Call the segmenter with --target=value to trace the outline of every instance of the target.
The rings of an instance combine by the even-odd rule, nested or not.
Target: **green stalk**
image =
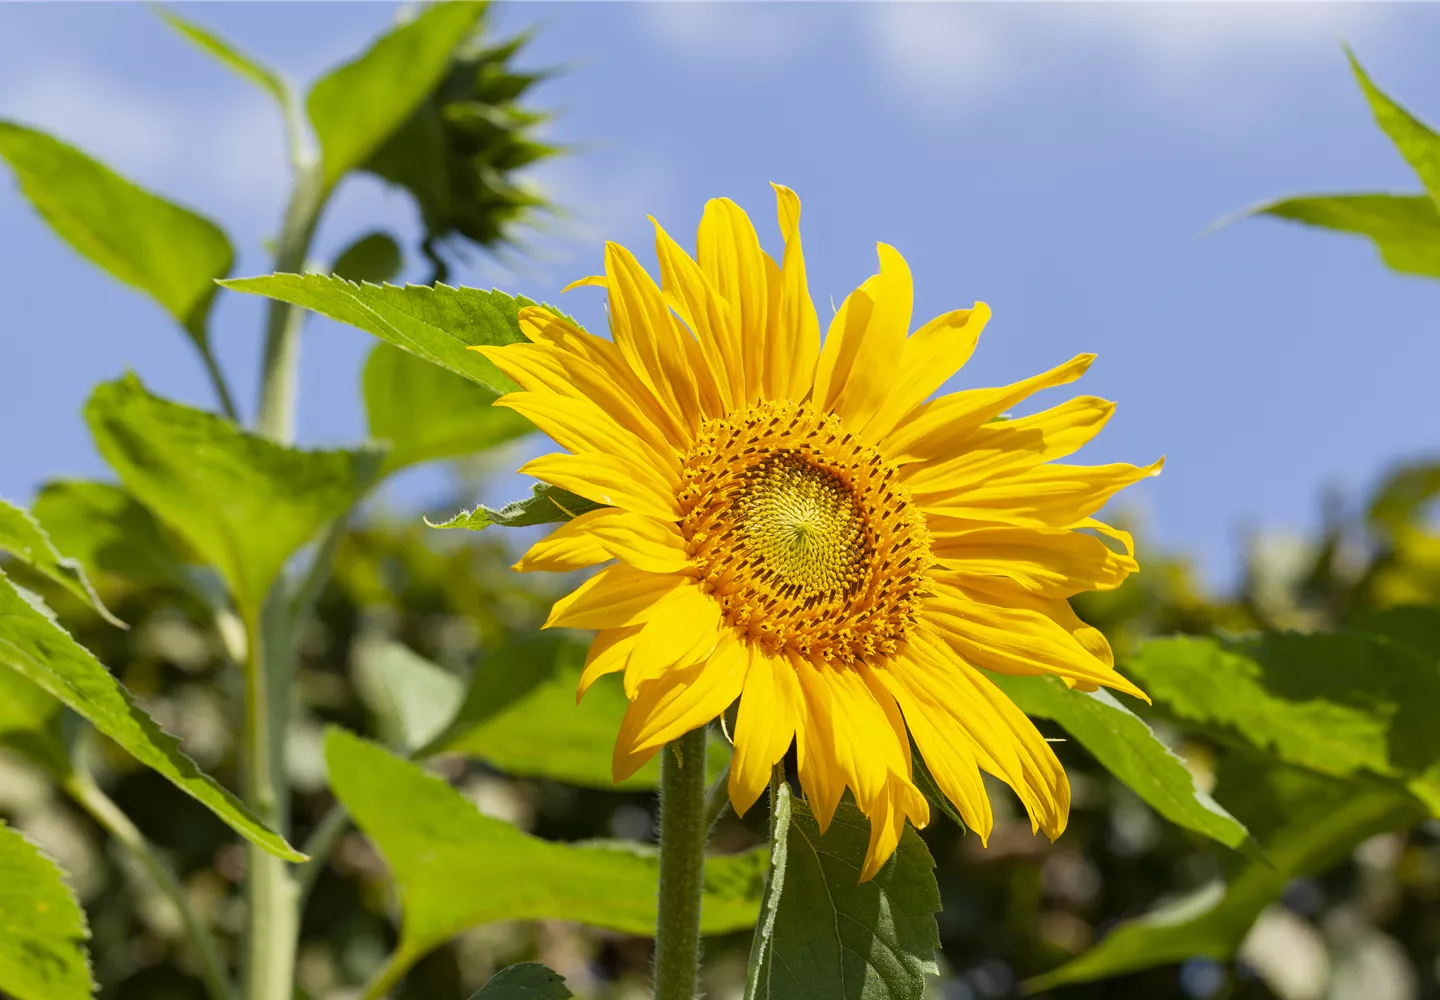
[[[700,922],[706,840],[708,836],[705,787],[706,729],[702,727],[668,744],[662,754],[661,788],[659,902],[656,939],[654,1000],[695,1000],[698,991],[700,958]]]
[[[268,303],[259,406],[256,429],[261,434],[286,445],[293,441],[300,337],[305,311],[300,307],[271,298]],[[296,182],[287,206],[273,269],[281,273],[302,273],[312,237],[328,191],[324,188],[318,162],[306,162],[297,166]]]
[[[97,786],[87,770],[77,765],[62,785],[63,790],[140,862],[162,893],[177,909],[184,931],[200,962],[200,973],[211,1000],[231,1000],[232,992],[217,942],[192,906],[183,886],[171,868],[118,805]]]

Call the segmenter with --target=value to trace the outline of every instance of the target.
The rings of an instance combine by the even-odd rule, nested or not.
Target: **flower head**
[[[843,302],[822,341],[805,274],[795,193],[776,186],[785,251],[779,264],[762,251],[749,218],[728,199],[707,204],[693,260],[657,224],[658,286],[623,246],[607,244],[604,275],[575,282],[607,290],[612,340],[591,335],[540,307],[525,308],[519,322],[529,343],[479,349],[524,389],[497,401],[526,415],[569,452],[535,459],[521,470],[606,506],[570,521],[530,549],[516,568],[558,572],[609,563],[555,606],[546,625],[598,629],[579,687],[621,670],[630,702],[612,762],[617,781],[633,773],[667,742],[716,718],[738,700],[729,793],[741,814],[755,802],[794,741],[801,785],[823,830],[847,787],[872,824],[865,879],[894,852],[907,818],[919,828],[929,820],[929,805],[912,780],[911,736],[943,792],[984,841],[993,826],[982,770],[1010,784],[1038,828],[1054,839],[1065,827],[1071,793],[1050,745],[986,674],[1056,675],[1077,688],[1106,686],[1144,696],[1117,672],[1105,637],[1076,617],[1066,600],[1079,591],[1116,588],[1136,568],[1130,536],[1091,517],[1115,493],[1160,467],[1055,465],[1103,427],[1114,405],[1085,396],[1025,418],[995,420],[1032,393],[1078,379],[1093,358],[1086,354],[1021,383],[930,397],[969,357],[991,312],[984,304],[940,315],[911,333],[912,285],[907,263],[893,247],[879,245],[880,270]]]

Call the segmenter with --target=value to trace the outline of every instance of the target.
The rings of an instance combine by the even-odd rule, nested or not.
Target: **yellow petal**
[[[1099,510],[1116,492],[1143,479],[1158,475],[1163,465],[1163,459],[1144,467],[1122,464],[1098,466],[1076,466],[1048,463],[1010,475],[1000,476],[959,494],[926,496],[925,511],[952,517],[996,522],[1018,526],[1065,527],[1075,526]]]
[[[688,335],[677,323],[667,307],[659,289],[629,251],[616,243],[606,243],[606,257],[612,336],[631,367],[684,429],[691,435],[703,417],[692,356],[685,346]]]
[[[627,696],[634,700],[641,686],[674,669],[687,667],[709,657],[716,648],[721,632],[720,604],[714,598],[702,594],[696,585],[674,590],[658,605],[644,627],[626,668],[625,685]]]
[[[981,427],[967,439],[964,451],[958,455],[902,466],[901,477],[914,495],[960,491],[994,478],[1027,470],[1039,464],[1068,456],[1093,439],[1107,423],[1116,408],[1114,403],[1092,396],[1082,396],[1037,414]]]
[[[741,693],[747,660],[732,630],[725,630],[709,659],[686,668],[668,671],[641,686],[622,720],[612,762],[612,773],[617,782],[629,777],[664,744],[711,721],[722,713]]]
[[[731,801],[737,814],[742,816],[766,788],[774,765],[782,759],[792,743],[800,717],[802,697],[794,668],[786,659],[768,656],[758,646],[747,644],[749,662],[737,716],[728,788]]]
[[[662,454],[684,446],[685,436],[648,389],[635,377],[611,343],[602,341],[609,353],[577,351],[547,343],[515,344],[499,348],[476,348],[525,389],[550,392],[560,396],[591,401],[621,425],[641,438],[655,451]]]
[[[1040,390],[1072,382],[1083,374],[1094,360],[1094,354],[1083,354],[1047,372],[1004,387],[967,390],[943,396],[921,406],[903,418],[881,442],[880,447],[890,461],[899,465],[957,454],[963,449],[967,438],[989,421]]]
[[[505,395],[496,400],[494,405],[511,409],[521,414],[562,447],[574,453],[596,453],[620,457],[632,462],[639,462],[654,472],[657,479],[673,490],[680,485],[680,456],[670,447],[661,452],[653,449],[636,434],[620,425],[595,403],[587,399],[565,397],[546,392],[520,392]]]
[[[712,405],[720,407],[712,416],[719,415],[743,404],[744,398],[743,361],[727,303],[710,283],[702,269],[668,234],[652,216],[656,237],[656,251],[661,273],[661,296],[667,308],[675,313],[694,336],[693,340],[697,347],[697,360],[693,363],[694,377],[704,382],[709,390],[701,398],[713,397]]]
[[[602,630],[598,632],[588,651],[583,671],[578,683],[576,698],[577,705],[596,680],[603,676],[625,669],[630,653],[634,648],[643,625],[635,625],[619,628]]]
[[[913,285],[908,265],[897,251],[883,243],[878,245],[880,271],[848,296],[829,327],[817,367],[813,400],[821,409],[839,414],[852,427],[861,428],[881,407],[894,382],[904,348],[912,312]]]
[[[1143,698],[1143,692],[1113,669],[1113,661],[1109,662],[1098,651],[1037,607],[1013,606],[1024,598],[1018,594],[1007,604],[992,603],[983,592],[957,587],[936,573],[935,596],[921,613],[926,626],[966,662],[1002,673],[1026,676],[1051,674],[1079,682],[1100,684]]]
[[[790,661],[796,672],[802,696],[802,723],[796,734],[797,762],[800,781],[808,803],[822,833],[828,829],[846,787],[846,775],[837,761],[835,728],[844,722],[836,716],[829,686],[814,665],[803,659],[792,656]]]
[[[586,533],[585,528],[598,517],[611,513],[609,509],[603,508],[582,514],[560,525],[550,534],[533,545],[512,568],[520,572],[544,571],[563,572],[585,568],[614,558],[605,547]]]
[[[623,564],[617,564],[601,570],[570,594],[555,603],[544,627],[562,627],[600,629],[618,628],[647,622],[662,599],[678,588],[692,584],[686,577],[648,573]]]
[[[584,529],[589,538],[601,546],[609,555],[637,568],[654,573],[685,573],[691,569],[691,561],[685,550],[685,539],[672,522],[664,522],[636,513],[610,509],[599,511],[585,523]]]
[[[801,208],[799,199],[791,189],[772,183],[777,197],[777,215],[785,246],[781,267],[782,302],[779,314],[778,336],[772,339],[771,364],[787,375],[786,384],[775,386],[775,398],[804,399],[811,393],[820,347],[819,323],[809,291],[799,227]],[[784,358],[783,370],[777,362]]]
[[[898,371],[882,406],[863,428],[862,437],[869,442],[879,442],[898,424],[968,362],[992,313],[986,303],[977,303],[973,308],[949,312],[930,321],[906,340]]]
[[[963,582],[982,583],[987,579],[1002,578],[1013,582],[1023,590],[1042,597],[1065,599],[1083,591],[1114,589],[1139,567],[1130,553],[1116,552],[1095,536],[1068,529],[1005,527],[982,528],[934,537],[932,551],[943,568],[956,574]]]
[[[918,830],[924,828],[929,822],[929,805],[925,798],[910,782],[892,775],[881,798],[874,803],[867,814],[871,825],[871,834],[859,881],[863,883],[873,878],[894,853],[902,837],[907,817]]]
[[[713,199],[707,203],[698,231],[696,261],[712,288],[726,302],[727,337],[733,341],[743,374],[745,403],[756,403],[762,398],[762,381],[768,357],[767,345],[768,291],[766,261],[752,223],[740,207],[728,199]]]
[[[681,514],[673,491],[648,467],[618,456],[589,453],[577,455],[556,453],[538,457],[522,465],[518,471],[579,495],[596,503],[617,507],[663,520],[678,521]]]

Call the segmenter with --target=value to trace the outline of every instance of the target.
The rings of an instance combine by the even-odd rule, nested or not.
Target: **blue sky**
[[[1364,242],[1259,220],[1204,234],[1218,217],[1287,192],[1416,189],[1410,172],[1371,123],[1337,44],[1347,39],[1381,84],[1418,112],[1440,119],[1440,8],[1432,5],[759,5],[539,3],[496,7],[500,31],[537,28],[528,63],[565,69],[535,95],[558,115],[550,136],[582,150],[535,177],[571,211],[516,274],[486,261],[454,278],[554,300],[568,279],[598,270],[604,238],[651,257],[650,212],[687,243],[707,198],[726,194],[747,207],[768,244],[777,244],[770,179],[801,193],[810,284],[822,314],[875,268],[874,242],[890,242],[909,258],[917,282],[917,319],[983,299],[995,312],[978,353],[951,387],[1015,380],[1086,350],[1101,356],[1079,388],[1120,402],[1111,427],[1080,458],[1097,461],[1169,459],[1163,476],[1132,489],[1128,501],[1156,544],[1193,553],[1211,581],[1231,579],[1239,529],[1303,530],[1316,524],[1320,489],[1333,484],[1357,496],[1391,462],[1440,449],[1434,373],[1440,370],[1440,285],[1390,275]],[[239,249],[238,274],[267,271],[261,242],[276,229],[286,181],[278,118],[263,95],[192,50],[140,5],[0,5],[0,115],[52,130],[140,182],[220,220]],[[105,475],[78,412],[92,384],[133,367],[161,394],[209,406],[207,383],[181,335],[148,300],[109,281],[58,243],[7,182],[0,191],[0,495],[25,501],[47,477]],[[310,80],[384,28],[395,12],[388,4],[211,4],[181,9],[302,82]],[[364,434],[356,378],[370,344],[363,333],[316,321],[304,341],[299,433],[303,444],[348,444]],[[326,259],[373,221],[410,240],[417,226],[407,198],[367,179],[345,185],[323,221],[315,251]],[[222,295],[213,336],[249,410],[260,348],[258,301]],[[425,509],[442,482],[424,471],[392,488],[394,504]],[[564,305],[594,328],[603,328],[597,293],[578,291]]]

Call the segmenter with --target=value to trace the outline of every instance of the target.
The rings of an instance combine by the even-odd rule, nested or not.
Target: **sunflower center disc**
[[[927,593],[926,572],[933,563],[923,517],[878,451],[852,437],[837,418],[789,401],[772,401],[705,423],[685,461],[681,527],[705,588],[720,601],[726,622],[773,655],[796,654],[818,663],[878,662],[897,650]]]

